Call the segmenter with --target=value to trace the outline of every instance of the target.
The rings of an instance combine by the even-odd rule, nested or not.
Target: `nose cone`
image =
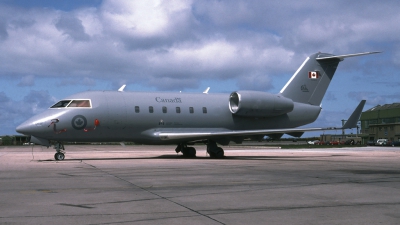
[[[35,132],[35,125],[31,123],[28,122],[30,121],[27,121],[23,123],[16,128],[16,131],[19,133],[23,134],[30,135]]]
[[[47,127],[47,124],[51,124],[49,123],[51,122],[48,123],[46,122],[51,120],[43,119],[42,113],[27,120],[21,124],[17,127],[16,126],[16,131],[19,133],[27,135],[32,135],[44,132]]]

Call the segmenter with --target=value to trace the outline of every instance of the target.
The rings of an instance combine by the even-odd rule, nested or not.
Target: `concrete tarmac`
[[[66,159],[62,161],[54,161],[54,149],[36,146],[6,147],[0,147],[0,224],[308,224],[400,224],[400,147],[370,147],[331,149],[301,149],[289,150],[269,148],[225,147],[225,159],[211,159],[206,156],[205,146],[196,146],[198,158],[192,159],[184,158],[174,152],[175,146],[116,146],[83,145],[79,146],[66,146]]]

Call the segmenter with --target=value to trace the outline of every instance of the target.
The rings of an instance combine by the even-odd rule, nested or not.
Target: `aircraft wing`
[[[297,128],[275,129],[246,130],[226,130],[202,131],[197,131],[183,129],[172,131],[160,131],[154,134],[162,140],[187,139],[204,139],[212,137],[237,136],[242,136],[263,135],[274,134],[281,133],[279,134],[292,133],[297,133],[314,131],[337,130],[348,129],[355,128],[359,119],[366,101],[367,100],[362,100],[351,115],[345,124],[341,127],[312,128]]]

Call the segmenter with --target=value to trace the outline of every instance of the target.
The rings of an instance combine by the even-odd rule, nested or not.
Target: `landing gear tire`
[[[207,152],[210,156],[212,158],[223,158],[224,156],[224,150],[220,147],[217,146],[215,142],[209,142],[211,143],[207,144]]]
[[[196,157],[196,149],[193,147],[187,147],[187,145],[185,144],[179,144],[175,150],[177,153],[182,152],[183,156],[188,158],[192,158]]]
[[[216,158],[223,158],[224,156],[224,152],[222,148],[220,147],[218,147],[215,155]]]
[[[54,156],[55,160],[57,161],[61,161],[65,159],[65,154],[64,156],[65,150],[64,146],[61,142],[57,142],[54,146],[54,148],[56,151],[56,152]]]
[[[187,147],[183,149],[182,152],[183,156],[188,158],[192,158],[196,157],[196,152],[195,148],[191,147]]]
[[[55,153],[54,158],[56,159],[54,160],[61,161],[65,159],[65,155],[64,154],[60,152],[61,153]]]

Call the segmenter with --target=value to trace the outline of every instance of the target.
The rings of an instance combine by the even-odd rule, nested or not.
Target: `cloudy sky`
[[[312,126],[339,126],[342,119],[346,119],[361,99],[367,99],[366,109],[381,104],[400,102],[400,1],[350,1],[345,0],[329,1],[306,0],[302,1],[224,0],[164,0],[129,1],[73,0],[64,1],[42,0],[0,0],[0,135],[15,134],[15,127],[33,115],[44,110],[57,101],[77,92],[89,90],[116,90],[123,84],[127,84],[126,91],[167,91],[200,92],[211,86],[210,93],[220,92],[229,93],[236,90],[256,90],[278,93],[307,56],[318,51],[336,54],[345,54],[370,51],[384,51],[380,54],[346,59],[341,63],[322,103],[323,110],[319,118]]]

